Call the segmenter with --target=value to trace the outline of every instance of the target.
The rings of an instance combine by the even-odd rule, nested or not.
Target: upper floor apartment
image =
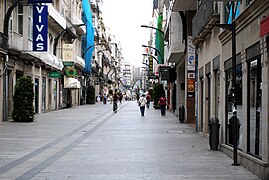
[[[232,2],[216,2],[218,1],[212,2],[207,1],[203,2],[201,0],[197,5],[197,12],[194,18],[193,19],[192,25],[193,43],[194,45],[199,46],[200,43],[204,42],[206,37],[213,32],[212,31],[212,30],[216,24],[231,24],[232,20]],[[241,18],[241,22],[242,24],[244,17],[249,16],[254,9],[252,8],[253,4],[259,4],[260,0],[243,0],[239,1],[235,1],[234,3],[235,20],[236,21]],[[225,31],[226,30],[222,28],[221,33]],[[239,25],[240,23],[238,22],[235,24]]]
[[[168,63],[175,63],[184,62],[180,60],[184,57],[186,49],[187,43],[187,37],[189,33],[188,32],[189,23],[188,21],[192,16],[194,10],[196,10],[196,6],[197,2],[196,0],[191,0],[187,1],[183,0],[165,0],[164,3],[165,11],[162,11],[166,13],[166,18],[164,30],[164,37],[166,45],[165,50],[165,59],[166,59]]]
[[[9,18],[8,23],[8,38],[4,37],[5,36],[1,33],[0,41],[1,47],[8,48],[11,54],[17,56],[22,59],[27,59],[36,63],[52,65],[52,67],[60,70],[63,66],[61,61],[62,49],[62,45],[66,43],[74,43],[74,59],[79,65],[84,66],[83,62],[81,58],[81,41],[80,37],[86,32],[85,26],[82,26],[83,23],[81,19],[82,10],[81,7],[81,0],[75,1],[70,0],[66,1],[55,0],[52,4],[48,4],[48,51],[43,53],[32,52],[33,32],[33,6],[29,6],[25,0],[20,0],[13,10]],[[12,6],[14,2],[9,0],[1,0],[1,20],[0,18],[1,31],[4,24],[4,19],[5,13]],[[59,37],[59,41],[55,40]],[[5,38],[9,40],[5,42]]]

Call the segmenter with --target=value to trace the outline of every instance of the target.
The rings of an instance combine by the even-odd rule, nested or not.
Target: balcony
[[[168,62],[175,63],[179,62],[182,57],[184,56],[185,46],[183,39],[183,29],[182,25],[181,18],[178,12],[172,12],[172,13],[169,19],[171,20],[167,23],[167,24],[166,38],[168,41],[167,47],[165,55],[165,60],[166,58]]]
[[[184,11],[196,10],[197,8],[197,0],[173,0],[172,9],[173,12]]]
[[[74,63],[81,67],[82,68],[84,68],[85,64],[85,60],[81,57],[77,55],[76,57],[75,55],[75,58]]]
[[[66,27],[66,19],[63,17],[61,15],[53,6],[54,5],[49,4],[48,6],[49,18],[49,23],[52,27],[55,30],[59,29],[59,30],[67,28]]]
[[[216,2],[202,2],[198,9],[198,10],[192,21],[193,26],[192,30],[193,38],[193,44],[196,45],[197,45],[205,40],[205,38],[208,34],[212,32],[213,26],[209,24],[214,24],[219,22],[220,20],[220,16],[219,12],[218,3]]]
[[[15,52],[19,52],[23,50],[27,50],[25,49],[23,49],[23,36],[13,31],[9,33],[9,50],[15,53]]]

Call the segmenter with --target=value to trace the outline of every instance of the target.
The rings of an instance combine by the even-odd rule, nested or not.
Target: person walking
[[[148,109],[150,106],[151,97],[149,93],[148,93],[146,97],[147,102],[146,105]]]
[[[143,95],[139,98],[138,102],[140,109],[141,116],[144,116],[145,110],[145,106],[147,101],[145,97],[145,94],[141,94]]]
[[[166,101],[166,99],[164,95],[162,95],[159,99],[158,103],[161,109],[161,115],[164,116],[165,116]]]
[[[118,95],[115,93],[112,98],[113,104],[113,110],[116,114],[117,110],[118,106],[117,107]]]

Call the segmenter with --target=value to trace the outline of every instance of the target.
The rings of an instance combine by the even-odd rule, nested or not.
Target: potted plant
[[[13,98],[14,105],[13,108],[12,116],[14,121],[19,122],[33,122],[34,120],[34,115],[35,115],[33,103],[34,99],[34,90],[33,86],[34,86],[31,78],[23,77],[16,82],[14,95]]]

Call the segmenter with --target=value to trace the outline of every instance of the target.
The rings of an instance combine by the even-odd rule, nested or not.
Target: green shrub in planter
[[[95,90],[94,86],[88,86],[87,89],[86,105],[87,104],[95,104]]]
[[[153,105],[155,109],[156,109],[160,108],[158,104],[158,101],[162,94],[163,96],[165,93],[165,91],[163,85],[164,84],[161,84],[157,83],[159,84],[154,84],[153,91],[153,98],[154,102],[153,102],[154,104]]]
[[[34,91],[32,79],[25,77],[21,77],[17,82],[15,86],[15,91],[13,99],[14,104],[13,109],[12,116],[14,121],[19,122],[33,122],[35,113],[34,110],[33,102],[34,100]]]

